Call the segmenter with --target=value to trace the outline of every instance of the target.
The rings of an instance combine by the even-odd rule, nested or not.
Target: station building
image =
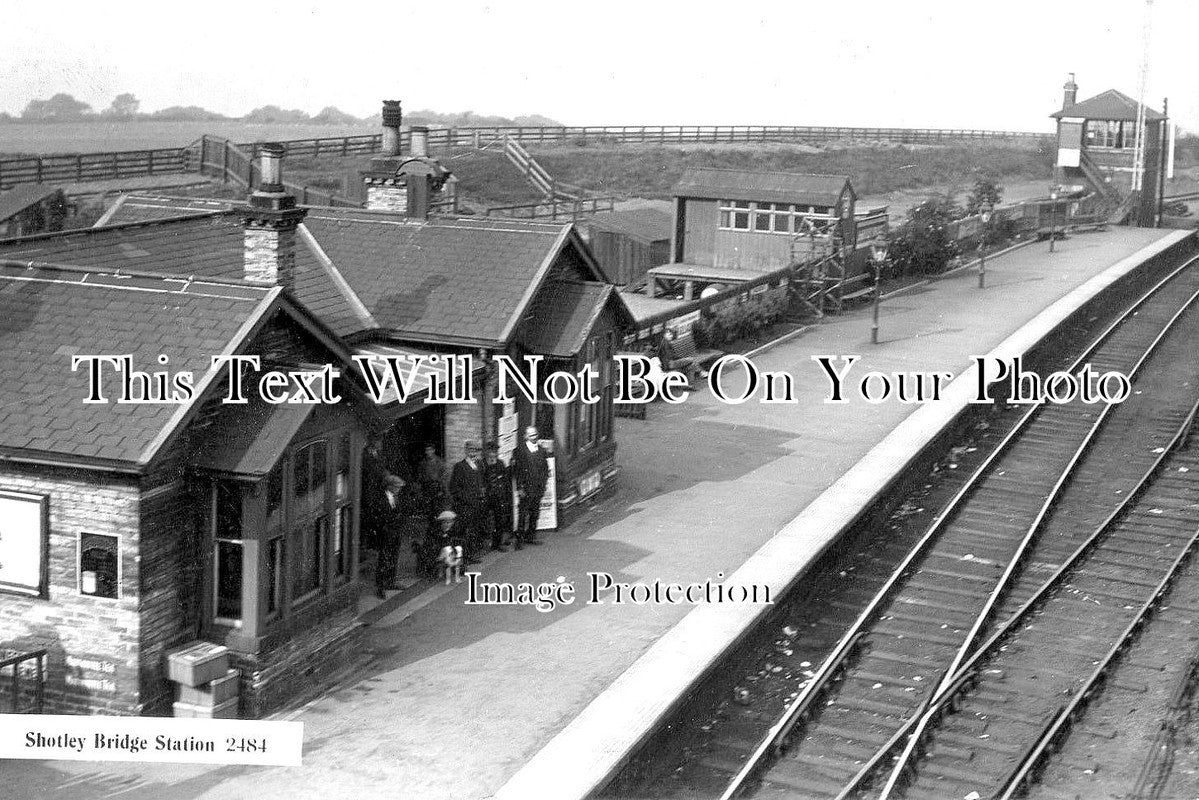
[[[341,665],[357,640],[359,460],[364,443],[379,426],[375,408],[351,378],[335,382],[344,402],[318,405],[266,404],[246,385],[247,404],[222,403],[231,388],[228,369],[212,365],[212,356],[258,355],[265,370],[293,371],[333,363],[349,375],[351,351],[330,328],[292,298],[288,215],[247,207],[245,269],[255,280],[183,277],[153,272],[55,265],[31,260],[0,262],[0,318],[6,341],[0,404],[0,512],[6,523],[0,546],[0,641],[11,654],[45,651],[45,712],[137,714],[169,712],[174,693],[164,661],[168,651],[197,640],[226,645],[239,670],[242,714],[255,717],[293,694],[311,678]],[[86,363],[72,369],[73,356],[126,355],[144,379],[103,365],[98,402]],[[159,383],[152,372],[191,373],[191,395],[177,394],[173,377]],[[123,391],[133,398],[162,400],[170,392],[176,402],[122,403]]]

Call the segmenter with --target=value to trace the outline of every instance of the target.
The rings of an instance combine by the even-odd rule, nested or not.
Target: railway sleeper
[[[906,625],[897,620],[877,622],[873,628],[877,632],[909,640],[922,641],[950,647],[960,645],[963,637],[950,632],[942,633],[936,628],[930,630],[927,622],[923,626],[911,625]]]
[[[964,560],[959,558],[951,563],[955,565],[974,566],[974,570],[962,569],[944,569],[922,565],[916,575],[935,575],[958,581],[965,581],[974,582],[992,579],[1002,572],[1003,565],[992,561],[982,562],[974,559]]]

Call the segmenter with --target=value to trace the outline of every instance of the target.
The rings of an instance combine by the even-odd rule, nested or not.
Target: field
[[[850,175],[858,194],[873,203],[890,203],[906,208],[900,194],[927,196],[927,191],[955,191],[960,197],[970,189],[974,176],[982,172],[998,177],[1000,184],[1028,184],[1015,193],[1025,196],[1042,193],[1051,178],[1051,152],[1038,141],[1016,145],[1000,143],[913,147],[899,146],[831,145],[825,148],[796,145],[612,145],[577,147],[527,147],[555,179],[584,187],[594,193],[628,198],[669,199],[671,187],[688,167],[734,167],[758,170]],[[535,202],[539,198],[517,171],[498,151],[459,150],[436,154],[459,179],[461,196],[468,208],[478,212],[489,206]],[[368,156],[328,159],[294,158],[283,165],[288,181],[328,189],[356,180],[357,172],[367,165]]]
[[[180,147],[186,146],[204,134],[220,135],[241,142],[299,139],[371,134],[378,132],[377,128],[361,125],[348,126],[303,124],[251,124],[235,121],[162,122],[158,121],[97,121],[92,122],[34,123],[16,123],[0,124],[0,155],[31,154],[78,153]]]

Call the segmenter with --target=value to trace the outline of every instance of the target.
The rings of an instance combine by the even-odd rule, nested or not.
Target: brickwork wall
[[[0,489],[49,496],[49,598],[34,598],[8,593],[0,594],[0,650],[25,651],[44,648],[49,651],[45,713],[89,713],[138,714],[144,705],[138,689],[139,631],[138,607],[140,574],[138,558],[139,491],[132,479],[80,471],[7,464],[0,471]],[[120,594],[118,600],[82,595],[78,592],[77,558],[79,532],[119,536]]]
[[[196,512],[206,500],[196,492],[183,475],[183,463],[177,459],[184,450],[176,448],[176,459],[163,465],[145,480],[160,486],[141,502],[141,619],[139,672],[143,706],[152,711],[169,712],[174,690],[165,674],[165,655],[169,650],[199,637],[205,570],[212,560],[200,528],[202,516]]]
[[[357,622],[352,610],[346,610],[336,616],[323,620],[291,638],[278,648],[258,657],[231,652],[232,665],[241,671],[241,717],[251,719],[260,718],[284,705],[315,693],[321,684],[353,663],[359,654],[363,626]]]
[[[490,401],[494,394],[494,383],[487,387],[476,377],[473,389],[476,402],[467,404],[445,404],[445,423],[444,451],[446,463],[452,470],[452,465],[464,457],[464,443],[470,440],[483,444],[485,431],[488,437],[493,435],[496,429],[493,405]],[[482,423],[485,417],[487,426]]]

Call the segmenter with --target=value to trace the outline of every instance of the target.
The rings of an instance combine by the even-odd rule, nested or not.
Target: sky
[[[1001,2],[918,0],[626,1],[400,2],[206,0],[191,2],[5,0],[5,47],[0,54],[0,110],[18,114],[29,100],[65,91],[99,109],[120,92],[135,93],[143,111],[174,105],[198,105],[236,117],[267,103],[314,112],[330,104],[361,117],[377,112],[382,99],[400,99],[408,110],[466,111],[511,116],[538,113],[571,125],[740,124],[950,127],[1050,131],[1068,73],[1076,73],[1080,100],[1114,87],[1136,98],[1141,77],[1145,0],[1009,0]],[[1199,1],[1155,0],[1152,5],[1146,103],[1157,109],[1168,96],[1171,115],[1183,128],[1199,133]]]

